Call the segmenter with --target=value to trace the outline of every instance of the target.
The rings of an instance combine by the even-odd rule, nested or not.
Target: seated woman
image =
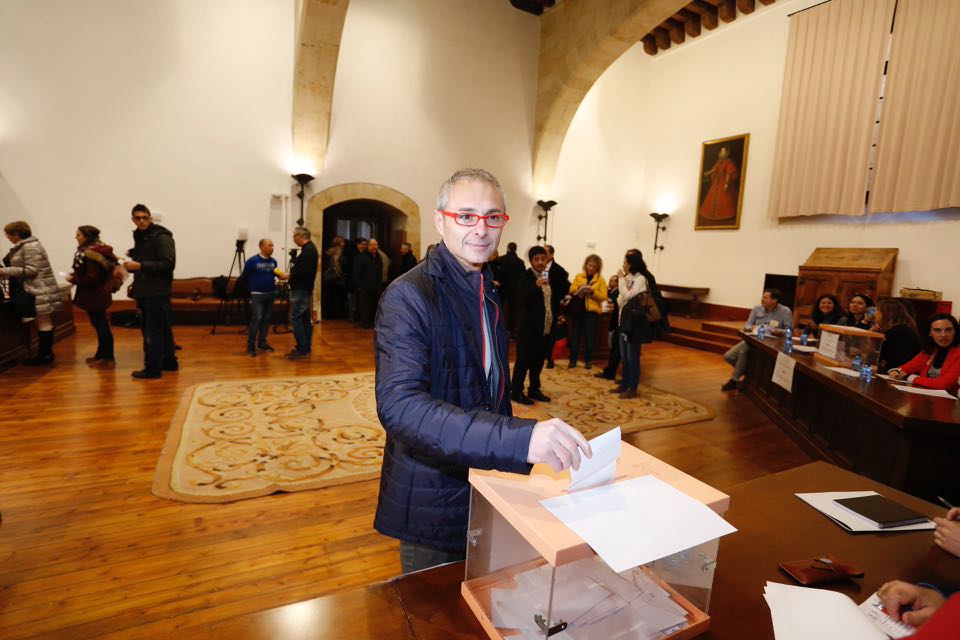
[[[858,293],[853,295],[848,306],[847,320],[846,325],[854,327],[869,330],[873,325],[874,301],[867,295],[862,293]]]
[[[809,336],[819,334],[819,325],[826,324],[842,325],[846,324],[846,317],[843,312],[839,301],[833,294],[824,294],[819,297],[815,304],[811,314],[811,319],[804,328],[803,333]]]
[[[922,347],[917,331],[915,321],[904,304],[898,300],[890,299],[884,299],[879,302],[875,313],[873,330],[883,333],[885,337],[880,351],[877,369],[878,373],[886,373],[890,369],[899,367],[909,361],[920,352]]]
[[[890,369],[887,374],[896,379],[907,379],[915,386],[933,389],[945,390],[951,393],[957,393],[960,371],[960,333],[957,320],[949,314],[934,314],[929,320],[927,335],[924,338],[924,349],[912,359],[901,367]]]

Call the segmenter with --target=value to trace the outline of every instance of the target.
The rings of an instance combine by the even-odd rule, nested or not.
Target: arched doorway
[[[409,197],[386,186],[370,183],[347,183],[328,188],[310,197],[306,214],[305,224],[313,233],[322,256],[335,235],[340,235],[352,241],[360,237],[366,238],[375,237],[391,261],[398,260],[401,243],[408,242],[412,245],[414,253],[420,256],[420,213],[418,205]],[[329,291],[326,296],[322,290],[322,268],[318,273],[318,279],[314,297],[314,308],[320,318],[323,306],[330,302]]]

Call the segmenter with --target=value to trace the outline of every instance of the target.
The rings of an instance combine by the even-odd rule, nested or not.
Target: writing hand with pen
[[[934,540],[935,544],[945,551],[955,556],[960,557],[960,508],[952,506],[951,504],[942,498],[939,500],[946,505],[949,509],[945,517],[941,518],[934,518],[934,522],[936,526],[934,533]]]
[[[942,605],[946,599],[936,590],[897,580],[883,584],[876,593],[882,602],[883,610],[893,619],[914,626],[919,626],[926,622]]]

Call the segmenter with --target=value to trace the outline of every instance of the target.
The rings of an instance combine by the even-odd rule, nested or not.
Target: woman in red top
[[[960,332],[957,320],[949,314],[934,314],[929,320],[929,327],[925,341],[925,349],[902,367],[892,369],[887,373],[892,377],[898,379],[907,379],[915,386],[933,389],[939,389],[954,393],[958,391],[958,377],[960,377]]]

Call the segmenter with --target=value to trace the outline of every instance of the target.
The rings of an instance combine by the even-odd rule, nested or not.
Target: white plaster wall
[[[47,248],[56,271],[68,271],[75,245],[75,226],[90,223],[101,228],[104,239],[121,252],[132,246],[130,208],[139,201],[162,213],[162,224],[173,230],[178,249],[177,277],[227,273],[238,228],[247,227],[252,238],[278,234],[282,228],[278,207],[271,208],[271,193],[289,194],[289,174],[294,15],[294,0],[2,0],[0,10],[0,221],[27,218]]]
[[[343,31],[334,91],[330,143],[325,167],[310,186],[313,193],[344,182],[374,182],[399,191],[415,200],[421,209],[422,246],[438,240],[431,215],[440,183],[458,168],[480,166],[493,172],[503,184],[511,217],[500,249],[510,240],[526,241],[535,235],[535,198],[531,190],[531,149],[536,90],[539,19],[511,7],[508,2],[485,0],[351,0]]]
[[[894,292],[904,285],[944,290],[946,298],[960,302],[960,278],[955,257],[960,233],[960,211],[921,215],[902,214],[844,219],[806,219],[785,223],[768,220],[767,209],[788,30],[787,14],[813,4],[816,0],[781,0],[735,21],[652,58],[637,44],[606,71],[581,105],[564,142],[555,185],[556,225],[551,237],[558,249],[558,260],[573,271],[587,253],[597,251],[607,263],[606,276],[621,262],[624,249],[638,246],[661,283],[711,287],[709,302],[747,308],[758,303],[764,273],[794,274],[815,247],[894,247],[900,249]],[[743,133],[751,134],[740,230],[694,231],[694,220],[701,142]],[[669,211],[668,230],[660,236],[666,250],[653,255],[654,224],[648,213]]]

